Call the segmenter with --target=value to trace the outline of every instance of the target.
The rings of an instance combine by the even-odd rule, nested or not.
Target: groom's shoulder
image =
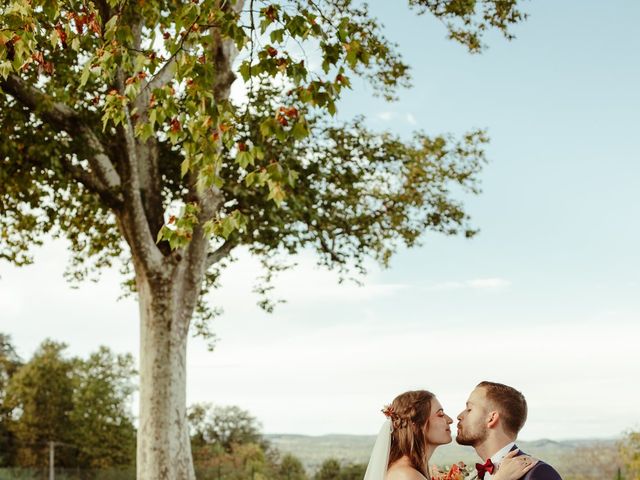
[[[550,465],[540,460],[523,478],[525,480],[562,480],[562,479],[558,472]]]

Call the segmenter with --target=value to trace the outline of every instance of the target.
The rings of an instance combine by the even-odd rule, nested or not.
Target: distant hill
[[[293,454],[301,460],[309,472],[315,472],[326,458],[335,458],[346,464],[351,463],[367,463],[376,436],[350,435],[334,435],[312,436],[285,434],[270,434],[265,436],[279,451]],[[579,460],[577,453],[581,450],[594,447],[600,450],[610,453],[614,450],[616,440],[608,439],[597,439],[557,441],[546,439],[517,442],[522,450],[545,461],[554,466],[562,473],[573,469],[572,463]],[[432,459],[432,463],[439,465],[449,465],[459,461],[463,461],[468,464],[474,464],[478,459],[471,447],[466,447],[453,443],[438,448]]]

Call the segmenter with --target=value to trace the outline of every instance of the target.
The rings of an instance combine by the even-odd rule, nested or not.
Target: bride
[[[444,411],[435,395],[425,390],[407,391],[397,397],[383,411],[387,419],[381,429],[374,446],[364,480],[431,480],[428,463],[436,448],[452,441],[450,425],[454,422]],[[501,466],[492,476],[492,480],[518,480],[536,464],[536,460],[526,456],[527,462],[518,462],[511,460],[518,451],[512,451],[502,461]]]

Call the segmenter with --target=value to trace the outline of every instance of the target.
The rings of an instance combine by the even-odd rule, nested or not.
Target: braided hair
[[[390,453],[388,467],[405,456],[409,459],[410,465],[426,477],[429,478],[426,454],[426,438],[428,426],[428,421],[431,411],[431,403],[435,395],[425,390],[407,391],[396,397],[391,404],[383,409],[383,413],[392,421],[392,432]]]

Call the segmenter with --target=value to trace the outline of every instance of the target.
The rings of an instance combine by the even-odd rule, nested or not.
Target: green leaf
[[[239,72],[244,80],[247,81],[250,79],[252,69],[250,60],[249,60],[242,63],[239,68]]]
[[[91,65],[88,61],[87,63],[82,70],[82,75],[80,75],[80,87],[84,87],[89,79],[89,77],[91,74]]]
[[[273,200],[279,208],[286,196],[284,191],[279,183],[270,181],[268,182],[269,186],[269,190],[268,200]]]
[[[256,179],[256,172],[251,172],[247,174],[244,180],[247,187],[251,187],[254,183]]]
[[[251,151],[255,159],[262,160],[264,159],[264,152],[262,148],[258,146],[254,146]]]
[[[292,135],[296,140],[300,140],[308,136],[309,132],[306,122],[305,120],[296,122],[291,130]]]
[[[181,177],[183,177],[186,175],[190,168],[190,160],[187,158],[185,158],[181,164]]]
[[[269,118],[265,120],[260,124],[260,131],[262,136],[266,138],[271,136],[274,132],[275,128],[275,121],[273,118]]]
[[[118,19],[119,17],[116,15],[112,17],[107,22],[105,26],[104,33],[105,39],[109,40],[113,40],[115,33],[117,25]]]
[[[246,169],[247,166],[254,163],[254,159],[253,154],[249,151],[239,151],[236,157],[236,161],[242,168]]]
[[[272,43],[281,43],[283,42],[285,30],[283,29],[279,29],[272,31],[270,37]]]

